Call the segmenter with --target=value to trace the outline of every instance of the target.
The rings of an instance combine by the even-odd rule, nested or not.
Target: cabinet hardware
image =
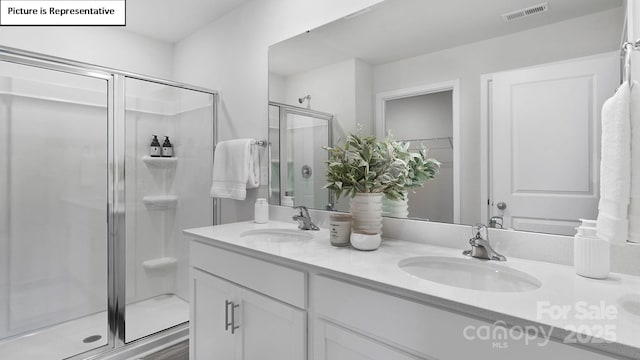
[[[229,322],[229,305],[233,305],[233,302],[226,300],[225,301],[225,331],[228,331],[230,326],[232,326],[232,322]]]
[[[235,334],[235,330],[239,329],[240,327],[241,326],[235,324],[235,308],[239,308],[240,304],[235,304],[233,301],[225,300],[225,331],[228,331],[230,328],[232,334]],[[231,317],[230,315],[231,320],[229,322],[229,305],[231,305]]]
[[[235,309],[240,307],[239,306],[241,305],[231,302],[232,306],[231,311],[231,333],[234,334],[236,330],[240,328],[240,326],[235,324]]]

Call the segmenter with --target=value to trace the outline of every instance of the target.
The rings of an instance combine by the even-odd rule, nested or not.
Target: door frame
[[[480,78],[480,171],[480,205],[481,203],[480,220],[481,223],[488,223],[490,211],[492,206],[491,201],[493,196],[490,178],[492,174],[490,170],[492,153],[491,150],[491,128],[492,108],[491,104],[492,100],[492,89],[493,73],[488,74],[482,74]]]
[[[425,84],[408,88],[403,88],[385,92],[377,93],[375,103],[376,108],[375,115],[375,123],[374,130],[377,137],[381,138],[385,138],[385,111],[387,102],[393,100],[435,93],[447,91],[452,91],[452,123],[453,127],[452,132],[453,154],[453,223],[461,223],[461,176],[460,145],[461,141],[460,112],[460,80],[456,79],[439,83]]]

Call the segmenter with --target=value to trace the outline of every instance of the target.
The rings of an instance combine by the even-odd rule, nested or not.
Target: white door
[[[232,284],[199,270],[192,268],[190,331],[190,360],[232,360],[238,358],[240,345],[238,333],[232,334],[225,324],[229,322],[231,307],[227,302],[235,299],[237,289]]]
[[[306,315],[305,311],[295,308],[249,290],[241,289],[240,291],[242,302],[240,307],[242,315],[241,329],[243,338],[242,360],[298,360],[306,358]]]
[[[492,89],[491,151],[490,172],[491,181],[490,196],[491,216],[504,215],[504,227],[511,227],[520,230],[572,235],[579,218],[596,219],[599,192],[600,126],[600,113],[604,101],[614,93],[619,83],[619,59],[618,52],[494,74]],[[498,210],[498,204],[507,205],[504,211]]]

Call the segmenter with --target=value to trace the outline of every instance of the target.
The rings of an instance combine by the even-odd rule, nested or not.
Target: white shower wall
[[[213,148],[213,128],[212,95],[173,88],[131,79],[127,79],[126,119],[127,147],[125,163],[127,182],[126,190],[127,286],[127,304],[164,294],[175,294],[188,302],[188,247],[180,229],[209,225],[213,224],[213,206],[208,194],[210,184]],[[151,166],[142,160],[148,154],[152,135],[157,135],[162,144],[165,135],[169,137],[173,145],[176,159],[175,164],[164,167]],[[143,204],[143,197],[166,195],[178,197],[176,205],[165,208],[157,208]],[[177,261],[175,265],[154,269],[145,268],[144,261],[171,257]]]
[[[324,208],[328,202],[328,191],[322,187],[326,184],[325,177],[326,162],[328,158],[328,152],[321,147],[328,145],[328,121],[305,116],[290,114],[288,118],[288,130],[289,144],[288,148],[291,153],[290,157],[291,161],[288,165],[294,167],[291,171],[293,182],[293,194],[295,198],[294,204],[298,206],[302,205],[311,208]],[[304,165],[310,166],[312,174],[307,178],[302,177],[302,169]]]

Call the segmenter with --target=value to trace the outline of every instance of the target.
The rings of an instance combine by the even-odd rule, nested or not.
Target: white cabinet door
[[[243,360],[301,360],[306,358],[306,315],[304,311],[248,290],[240,289],[241,304],[240,311],[242,318],[240,325],[243,338]]]
[[[225,326],[230,316],[231,307],[225,302],[234,300],[237,292],[236,287],[229,283],[202,271],[192,268],[190,329],[190,360],[229,360],[236,359],[240,349],[239,337],[234,334]]]
[[[326,321],[318,319],[315,321],[314,346],[314,360],[415,360],[420,358],[411,356],[401,351],[379,343],[361,334],[344,329]]]
[[[493,74],[493,84],[491,132],[492,153],[491,166],[492,215],[499,215],[498,204],[504,202],[507,206],[504,216],[505,226],[520,230],[573,235],[579,218],[596,219],[599,194],[600,113],[604,101],[614,93],[618,85],[619,73],[619,60],[617,54],[613,54],[578,59],[535,67]]]
[[[203,271],[192,268],[190,352],[192,360],[300,360],[306,358],[306,312],[233,284]]]

